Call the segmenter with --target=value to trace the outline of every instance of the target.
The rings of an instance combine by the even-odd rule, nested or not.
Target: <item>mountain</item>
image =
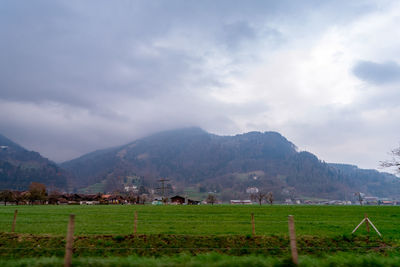
[[[125,186],[130,184],[152,188],[159,187],[157,180],[163,177],[169,179],[170,189],[177,193],[203,197],[209,192],[216,192],[220,199],[247,198],[246,188],[256,187],[261,190],[274,192],[275,199],[283,199],[289,197],[302,197],[336,199],[351,199],[356,191],[383,197],[398,197],[400,193],[400,183],[396,176],[371,170],[362,170],[344,165],[325,163],[309,152],[298,152],[296,146],[277,132],[252,132],[231,136],[220,136],[208,133],[199,128],[187,128],[158,133],[122,146],[93,152],[60,165],[64,168],[73,173],[75,177],[71,182],[76,189],[88,186],[92,189],[107,191],[120,190]]]
[[[6,189],[19,190],[27,190],[31,182],[37,182],[45,184],[49,188],[54,188],[67,190],[68,184],[67,185],[68,176],[67,172],[63,170],[56,164],[43,157],[38,153],[33,151],[29,151],[0,134],[0,190]]]
[[[358,188],[360,192],[369,192],[370,195],[375,196],[396,196],[397,198],[400,193],[398,184],[400,179],[392,174],[370,169],[359,169],[356,165],[342,164],[338,164],[330,163],[329,165],[336,169],[339,175],[347,178],[347,182],[351,187]]]

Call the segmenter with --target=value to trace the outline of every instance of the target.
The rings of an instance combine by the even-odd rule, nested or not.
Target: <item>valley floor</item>
[[[0,207],[0,266],[62,266],[65,249],[65,238],[69,214],[75,214],[75,228],[73,266],[246,266],[252,265],[263,266],[290,266],[290,257],[287,216],[294,214],[299,254],[299,266],[397,266],[400,259],[400,232],[397,224],[400,217],[400,207],[360,206],[234,206],[225,205],[205,206],[47,206],[20,206]],[[366,213],[382,234],[382,238],[372,231],[368,233],[364,224],[353,236],[352,231],[364,217]],[[15,233],[10,233],[15,209],[18,209],[15,228]],[[254,214],[255,228],[255,236],[252,232],[251,214]],[[137,233],[134,234],[135,211],[137,215]]]

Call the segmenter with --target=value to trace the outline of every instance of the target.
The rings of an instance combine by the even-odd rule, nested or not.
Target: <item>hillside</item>
[[[217,193],[220,199],[226,200],[234,198],[247,198],[246,188],[255,187],[265,191],[273,191],[276,199],[283,199],[289,197],[305,197],[335,199],[352,199],[354,192],[361,191],[367,194],[383,197],[398,197],[400,192],[400,182],[395,176],[378,172],[373,170],[361,170],[356,167],[345,170],[339,165],[325,163],[309,152],[298,152],[295,145],[278,133],[274,132],[253,132],[232,136],[219,136],[208,133],[198,128],[187,128],[159,133],[122,146],[94,152],[64,163],[60,166],[76,175],[72,182],[76,188],[102,185],[104,191],[121,190],[123,186],[132,181],[137,185],[143,185],[148,188],[154,188],[158,186],[157,179],[164,177],[170,180],[174,193],[185,193],[195,196],[203,196],[211,191]]]
[[[67,173],[54,163],[43,157],[37,152],[27,150],[0,134],[0,189],[27,190],[31,182],[37,182],[45,184],[49,188],[56,188],[66,190],[68,177]]]
[[[357,166],[345,164],[336,164],[330,163],[329,165],[336,169],[337,169],[339,176],[343,176],[347,178],[347,182],[351,187],[358,188],[360,192],[369,192],[371,195],[376,196],[399,195],[399,178],[391,174],[370,169],[359,169]]]

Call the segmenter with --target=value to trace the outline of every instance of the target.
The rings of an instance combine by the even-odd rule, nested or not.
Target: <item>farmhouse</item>
[[[251,200],[230,200],[230,204],[236,204],[249,205],[253,204]]]
[[[80,201],[80,205],[96,205],[100,204],[100,201],[92,200],[88,201],[90,200],[82,200],[84,201]]]
[[[376,197],[366,197],[365,196],[364,201],[367,205],[377,205],[378,203],[378,198]]]
[[[178,195],[177,195],[173,197],[171,197],[171,202],[172,204],[176,204],[180,205],[185,203],[185,198]]]
[[[67,205],[68,204],[68,200],[66,198],[62,197],[61,197],[57,199],[57,204],[62,205]]]
[[[161,197],[155,197],[152,202],[152,205],[162,205],[163,203],[163,198]]]
[[[200,205],[200,201],[189,199],[187,201],[188,206],[189,205]]]
[[[100,197],[102,198],[101,202],[105,204],[120,204],[124,202],[123,198],[121,196],[117,195],[115,195],[105,194]]]
[[[259,192],[259,189],[256,187],[250,187],[246,189],[246,193],[249,194],[255,194]]]
[[[380,203],[378,204],[383,205],[396,205],[396,201],[384,200],[378,202]]]
[[[286,199],[285,200],[284,204],[289,205],[293,204],[293,203],[292,199],[288,199],[290,198]]]

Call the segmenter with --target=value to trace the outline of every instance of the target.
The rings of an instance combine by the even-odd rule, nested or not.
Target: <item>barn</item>
[[[188,199],[187,204],[190,205],[200,205],[200,201],[196,200]]]
[[[177,195],[173,197],[171,197],[171,203],[174,204],[180,204],[180,205],[185,203],[185,198],[178,195]]]

